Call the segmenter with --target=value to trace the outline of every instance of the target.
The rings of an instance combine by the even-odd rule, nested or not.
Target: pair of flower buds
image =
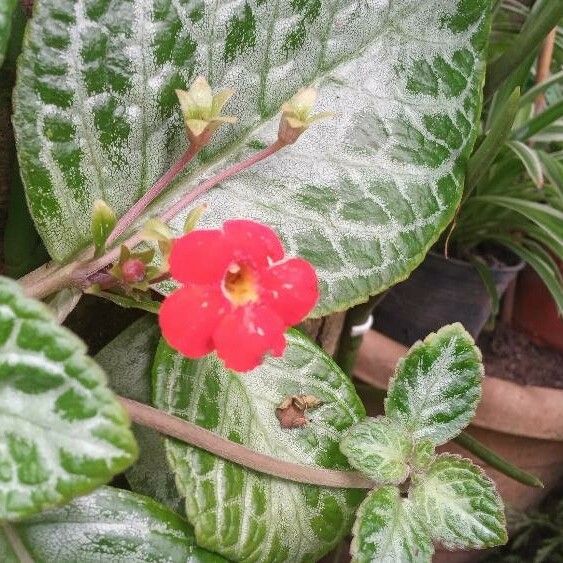
[[[205,207],[199,205],[189,214],[182,237],[174,239],[167,226],[151,219],[143,231],[143,237],[158,242],[164,263],[159,269],[149,265],[155,252],[151,250],[133,253],[123,246],[119,260],[108,272],[128,290],[145,290],[165,272],[182,286],[166,297],[159,310],[159,321],[163,336],[170,346],[189,358],[200,358],[215,351],[227,368],[242,372],[255,368],[262,362],[266,354],[280,356],[286,347],[285,330],[305,319],[317,302],[319,295],[316,271],[305,259],[286,257],[282,244],[276,233],[266,225],[247,220],[227,220],[221,229],[193,229]],[[188,91],[176,90],[180,104],[188,138],[197,149],[207,144],[215,130],[223,123],[235,123],[235,117],[220,114],[233,93],[230,89],[214,94],[204,77],[198,77]],[[327,113],[311,114],[317,95],[315,88],[304,88],[283,105],[277,140],[279,146],[292,144],[312,123],[331,115]],[[92,230],[97,254],[103,252],[107,238],[115,226],[116,216],[104,202],[95,202]]]
[[[193,145],[204,145],[208,143],[212,135],[219,126],[224,123],[236,123],[236,117],[221,114],[222,110],[234,93],[232,89],[226,89],[214,94],[206,79],[200,75],[193,83],[188,91],[176,90],[183,116],[188,138]],[[278,141],[285,145],[293,144],[299,137],[312,123],[331,116],[331,112],[323,112],[313,115],[312,110],[317,97],[317,90],[311,86],[301,90],[281,106],[282,115],[278,132]]]

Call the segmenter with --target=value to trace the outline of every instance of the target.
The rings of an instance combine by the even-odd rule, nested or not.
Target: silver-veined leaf
[[[354,538],[351,545],[352,563],[430,563],[434,551],[431,539],[415,507],[408,498],[402,498],[398,488],[393,486],[385,486],[370,492],[359,508],[353,531]]]
[[[386,415],[397,422],[416,441],[429,440],[436,445],[443,444],[458,434],[472,419],[481,395],[481,381],[484,369],[481,360],[481,355],[472,338],[458,322],[444,327],[413,345],[405,357],[398,362],[394,376],[390,381],[385,406]]]
[[[0,528],[0,551],[4,563],[24,561],[22,550],[37,563],[131,563],[226,563],[224,558],[197,546],[190,526],[183,518],[151,499],[130,492],[109,487],[103,487],[89,495],[76,499],[64,507],[47,511],[21,523],[12,525],[7,533]]]
[[[151,368],[160,337],[160,331],[154,315],[148,315],[135,322],[104,347],[94,358],[105,370],[112,389],[122,396],[147,404],[151,403]],[[153,429],[134,424],[133,431],[139,447],[139,456],[137,461],[124,473],[132,490],[154,499],[177,512],[183,512],[183,501],[176,489],[173,473],[167,463],[163,436]]]
[[[441,454],[424,474],[419,474],[413,477],[413,483],[409,495],[418,512],[422,515],[431,531],[433,539],[450,548],[481,548],[497,546],[506,543],[507,535],[503,503],[491,479],[477,466],[469,460],[450,454]]]
[[[59,326],[45,305],[23,296],[17,283],[5,278],[0,279],[0,520],[22,518],[85,493],[106,482],[133,462],[137,454],[137,446],[130,430],[128,417],[106,385],[105,375],[95,362],[86,355],[84,344],[68,330]]]
[[[319,110],[332,110],[337,116],[311,127],[296,144],[203,197],[209,206],[200,226],[217,225],[227,218],[240,217],[263,221],[279,231],[290,253],[309,258],[319,273],[322,296],[313,314],[318,316],[353,306],[408,276],[452,218],[461,196],[465,165],[475,137],[475,124],[479,118],[490,0],[396,0],[392,2],[237,0],[231,2],[130,0],[100,3],[89,0],[37,0],[20,62],[15,97],[15,124],[21,168],[33,217],[53,258],[64,261],[90,242],[90,217],[93,201],[101,198],[122,215],[185,150],[184,127],[173,89],[185,87],[200,73],[214,86],[236,89],[227,111],[238,118],[236,126],[225,126],[188,172],[149,213],[153,214],[166,202],[189,190],[203,177],[275,139],[279,106],[302,86],[312,84],[320,88]],[[185,219],[181,215],[172,225],[180,233]]]
[[[349,464],[377,482],[397,484],[402,483],[409,474],[409,459],[412,449],[412,442],[404,433],[403,429],[392,420],[386,417],[378,417],[374,418],[367,418],[352,426],[345,434],[340,443],[340,450],[347,457]]]
[[[162,342],[155,358],[153,392],[156,406],[255,450],[298,463],[336,469],[349,469],[346,459],[339,451],[338,445],[343,432],[366,415],[350,381],[327,355],[308,339],[294,331],[287,334],[288,346],[283,358],[268,358],[263,365],[244,375],[227,370],[214,355],[195,361],[185,359]],[[355,509],[363,496],[363,491],[338,489],[299,484],[252,471],[175,440],[166,440],[168,459],[176,475],[176,485],[186,500],[186,513],[194,528],[198,544],[236,561],[251,562],[315,561],[337,544],[351,528]],[[322,405],[306,413],[311,422],[303,428],[282,428],[275,412],[285,398],[302,394],[313,395],[322,401]]]

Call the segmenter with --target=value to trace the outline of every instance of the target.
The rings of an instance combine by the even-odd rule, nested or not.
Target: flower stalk
[[[27,296],[41,299],[65,287],[73,285],[83,289],[91,285],[90,280],[91,276],[103,270],[118,260],[121,252],[120,247],[115,247],[99,257],[85,262],[86,255],[92,256],[92,248],[85,252],[76,260],[62,267],[55,267],[52,274],[48,273],[45,267],[41,267],[43,275],[37,275],[33,272],[20,281]],[[245,159],[228,167],[199,185],[165,210],[158,219],[165,223],[171,220],[197,198],[205,193],[220,183],[251,167],[275,154],[287,144],[277,138],[275,142]],[[145,239],[141,231],[126,239],[122,244],[132,249]],[[108,241],[113,240],[123,232],[114,235],[120,228],[126,229],[125,222],[120,225],[119,221]],[[179,171],[174,174],[165,174],[168,184],[159,184],[161,191],[172,181]],[[127,213],[128,221],[132,222],[138,217]],[[135,204],[134,208],[141,209],[140,205]]]

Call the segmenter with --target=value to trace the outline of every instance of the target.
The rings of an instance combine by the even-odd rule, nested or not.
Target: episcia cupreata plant
[[[458,324],[447,326],[414,345],[399,363],[389,385],[385,406],[385,416],[366,418],[348,429],[340,443],[340,448],[351,465],[378,483],[359,507],[353,529],[352,561],[357,563],[382,562],[418,562],[431,561],[434,541],[450,549],[478,549],[504,544],[507,540],[503,503],[491,479],[472,461],[450,453],[436,453],[434,449],[458,435],[471,422],[481,395],[481,382],[483,371],[480,352],[467,332]]]
[[[0,280],[0,551],[6,561],[155,561],[316,561],[337,545],[350,530],[368,480],[354,472],[338,445],[344,432],[364,419],[366,413],[351,381],[325,352],[292,326],[306,316],[316,318],[350,308],[407,277],[453,217],[461,197],[465,166],[476,136],[490,14],[489,0],[361,2],[238,0],[230,2],[127,0],[37,0],[24,38],[14,93],[14,124],[21,175],[30,212],[53,261],[16,282]],[[93,361],[75,336],[60,326],[38,299],[48,298],[60,322],[84,292],[159,313],[160,328],[146,322],[134,324]],[[209,441],[198,447],[136,427],[134,438],[127,418],[140,412],[113,392],[156,406],[159,421],[171,414]],[[437,486],[429,439],[415,446],[417,464],[408,470],[414,487]],[[289,470],[272,473],[215,449],[219,438],[246,459],[257,453]],[[399,454],[412,437],[406,422],[388,412],[396,427]],[[132,492],[99,487],[125,469]],[[0,20],[0,49],[4,50],[9,25]],[[149,287],[165,296],[164,304],[150,298]],[[434,538],[448,542],[424,523],[421,528]],[[426,481],[420,480],[422,459],[427,459]]]

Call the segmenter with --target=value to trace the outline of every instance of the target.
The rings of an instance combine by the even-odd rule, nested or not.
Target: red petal
[[[252,261],[255,266],[266,266],[273,262],[281,260],[284,256],[284,249],[276,233],[266,225],[254,221],[242,220],[230,220],[225,222],[223,227],[226,237],[233,247],[239,259],[248,259]]]
[[[219,289],[190,286],[179,289],[167,297],[162,304],[159,311],[159,323],[163,336],[170,346],[184,355],[191,358],[198,358],[204,356],[214,349],[212,336],[222,317],[232,308]]]
[[[293,258],[275,265],[261,273],[261,280],[260,284],[263,292],[261,298],[263,303],[273,308],[288,326],[294,325],[304,319],[317,303],[319,295],[316,272],[309,262],[300,258]]]
[[[218,356],[223,360],[227,368],[240,372],[251,370],[261,364],[266,353],[270,353],[275,356],[281,356],[285,348],[284,324],[280,318],[272,311],[261,305],[240,307],[223,318],[213,337]]]
[[[219,230],[195,230],[174,241],[169,261],[171,277],[184,283],[207,284],[217,283],[221,281],[228,266],[233,261],[233,250],[223,233]]]

